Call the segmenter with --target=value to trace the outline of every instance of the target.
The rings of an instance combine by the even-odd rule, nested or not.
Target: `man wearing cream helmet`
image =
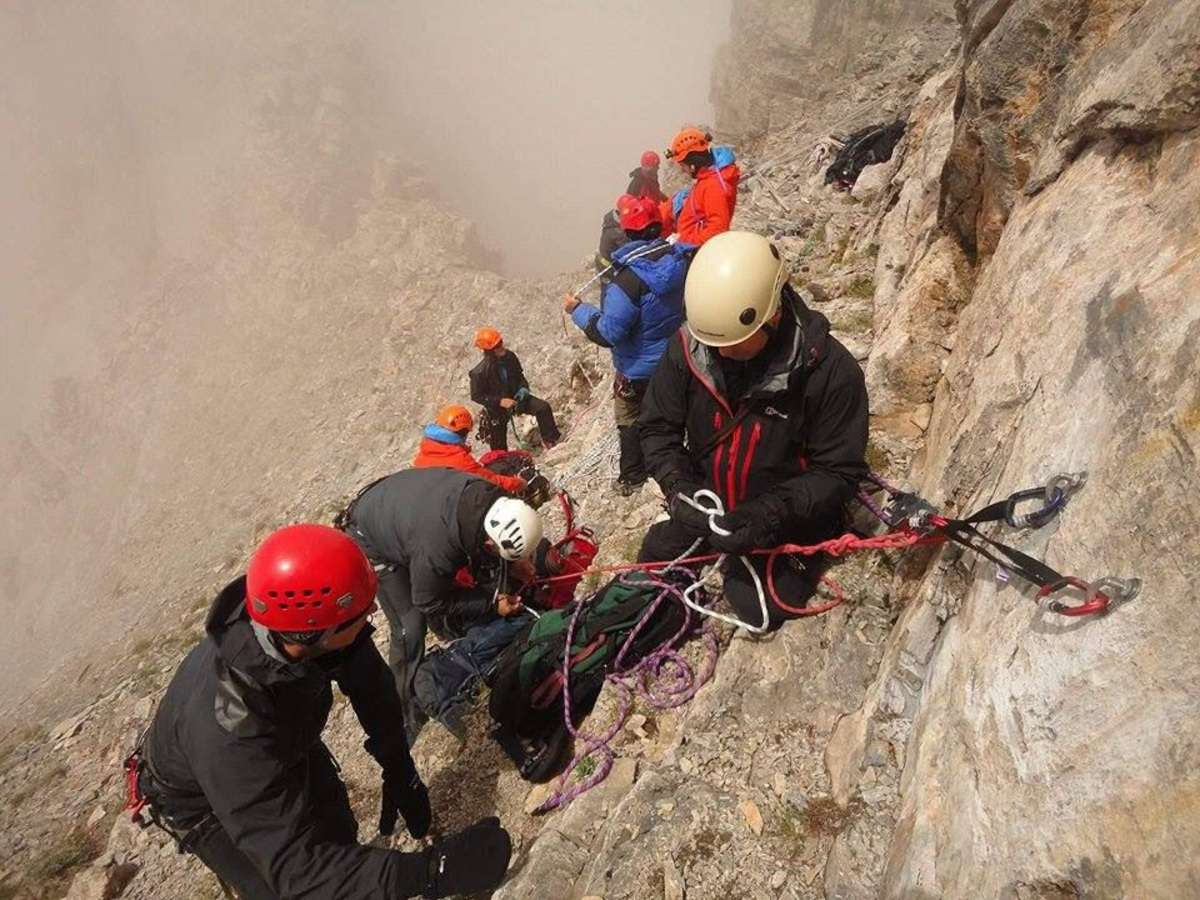
[[[788,281],[789,273],[776,247],[764,236],[738,231],[716,235],[699,249],[690,267],[683,291],[687,322],[674,337],[650,381],[638,422],[646,464],[667,498],[671,518],[649,528],[638,557],[644,561],[674,559],[699,539],[716,551],[740,556],[784,543],[814,543],[842,532],[842,509],[867,471],[864,460],[868,421],[868,402],[863,373],[851,354],[829,332],[828,319],[807,307]],[[767,605],[767,622],[763,624],[756,581],[767,584],[765,556],[754,556],[745,564],[726,566],[725,594],[742,621],[774,628],[794,613],[777,603]],[[820,568],[815,560],[790,562],[781,556],[770,574],[777,596],[794,609],[801,608],[815,590]],[[702,488],[718,496],[724,513],[710,517],[687,503]]]

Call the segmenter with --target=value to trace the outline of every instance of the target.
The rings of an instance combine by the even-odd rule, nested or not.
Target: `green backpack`
[[[578,724],[593,708],[606,676],[615,668],[618,655],[636,627],[650,613],[620,662],[623,670],[634,666],[642,659],[680,634],[687,622],[686,610],[679,601],[668,596],[649,613],[663,589],[640,571],[617,577],[586,599],[544,614],[528,626],[499,657],[492,677],[489,710],[498,727],[492,732],[528,780],[542,781],[556,773],[544,770],[555,760],[542,760],[547,747],[569,743],[563,710],[564,654],[568,628],[579,602],[586,604],[578,619],[570,648],[570,686],[572,722]]]

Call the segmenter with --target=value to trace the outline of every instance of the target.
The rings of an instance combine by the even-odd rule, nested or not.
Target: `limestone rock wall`
[[[874,104],[874,99],[903,80],[913,92],[923,79],[912,75],[933,69],[958,38],[952,2],[944,0],[734,0],[731,22],[731,39],[718,56],[712,92],[721,131],[743,144],[761,139],[802,117],[829,119],[828,124],[849,127],[870,123],[859,120],[866,115],[894,116],[903,112],[903,103]]]
[[[1200,76],[1200,20],[1192,3],[959,3],[964,41],[949,102],[914,116],[929,127],[912,136],[896,179],[897,199],[881,228],[875,330],[883,333],[868,364],[875,408],[884,422],[896,406],[933,398],[933,419],[913,475],[926,497],[963,511],[1061,471],[1089,470],[1090,480],[1055,526],[1016,539],[1022,547],[1070,574],[1141,576],[1141,598],[1096,621],[1072,621],[1038,609],[1030,591],[998,580],[992,564],[946,552],[906,605],[864,706],[841,722],[826,753],[835,794],[846,805],[859,793],[865,751],[880,729],[907,732],[896,815],[882,897],[1182,897],[1200,891],[1200,875],[1190,861],[1200,843],[1196,769],[1200,739],[1193,686],[1200,675],[1200,651],[1178,628],[1191,607],[1189,576],[1197,567],[1196,454],[1200,441],[1194,347],[1200,328],[1200,249],[1194,228],[1200,205],[1196,78]],[[834,852],[825,882],[831,896],[856,897],[854,872],[836,869]],[[921,100],[946,87],[934,78]]]

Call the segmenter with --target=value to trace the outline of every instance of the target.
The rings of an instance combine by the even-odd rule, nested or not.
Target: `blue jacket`
[[[690,257],[684,249],[675,247],[662,240],[649,241],[632,241],[614,252],[614,261],[618,267],[602,295],[601,308],[582,303],[572,312],[572,320],[594,343],[611,348],[614,365],[618,373],[630,379],[648,379],[653,372],[671,337],[679,328],[684,318],[683,288]]]

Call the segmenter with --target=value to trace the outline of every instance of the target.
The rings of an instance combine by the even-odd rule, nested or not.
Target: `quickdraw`
[[[916,495],[898,491],[874,474],[870,480],[890,494],[891,501],[882,521],[893,527],[899,526],[921,535],[921,543],[955,542],[996,563],[1003,571],[1014,574],[1040,588],[1033,599],[1045,610],[1068,617],[1105,614],[1119,604],[1133,600],[1140,592],[1141,582],[1139,578],[1121,579],[1105,577],[1091,584],[1081,578],[1063,575],[1044,562],[980,532],[977,525],[999,521],[1018,529],[1040,528],[1047,524],[1064,508],[1069,497],[1087,483],[1087,472],[1055,475],[1045,486],[1016,492],[963,519],[944,518],[928,502]],[[1072,590],[1084,593],[1082,601],[1074,604],[1058,599],[1059,595]],[[1018,513],[1018,506],[1039,500],[1040,507],[1026,513]]]

